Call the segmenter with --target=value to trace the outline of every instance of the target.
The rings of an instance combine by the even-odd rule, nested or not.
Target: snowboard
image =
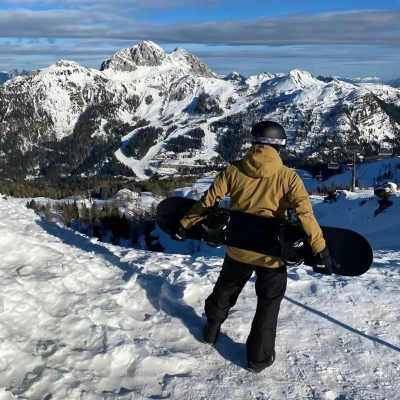
[[[284,221],[278,218],[262,216],[239,211],[226,209],[229,213],[230,220],[227,228],[225,245],[275,257],[281,257],[281,245],[278,238],[280,226]],[[359,276],[368,271],[373,261],[373,251],[367,239],[357,232],[347,229],[333,227],[321,226],[322,232],[331,256],[339,266],[332,271],[339,276]],[[163,232],[170,234],[172,229],[197,201],[183,197],[170,197],[160,202],[157,208],[156,223]],[[200,221],[187,230],[187,239],[204,241],[205,231]],[[317,264],[311,248],[306,240],[304,265],[312,267]]]

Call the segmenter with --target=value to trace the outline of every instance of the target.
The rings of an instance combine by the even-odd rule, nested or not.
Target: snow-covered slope
[[[392,181],[396,183],[400,183],[400,157],[394,157],[396,158],[382,159],[371,162],[360,164],[356,167],[356,177],[359,183],[366,187],[372,187],[384,181]],[[321,183],[313,180],[304,180],[307,190],[311,190],[317,186],[321,186],[323,184],[328,187],[332,184],[339,185],[347,185],[351,186],[352,171],[346,171],[342,174],[339,174],[327,179]]]
[[[384,212],[374,216],[374,211],[379,207],[376,196],[374,196],[373,191],[359,191],[358,193],[346,192],[338,198],[337,202],[326,204],[320,201],[314,203],[313,207],[315,215],[321,225],[340,227],[354,230],[365,236],[373,246],[374,250],[379,251],[396,251],[400,250],[399,228],[400,224],[399,212],[400,206],[400,193],[392,195],[390,199],[394,204]],[[365,203],[361,204],[364,199]]]
[[[154,197],[151,192],[142,192],[140,195],[127,189],[123,189],[107,199],[102,200],[96,199],[89,199],[83,196],[70,196],[59,200],[55,200],[43,197],[27,198],[12,198],[14,202],[23,205],[25,205],[32,200],[40,206],[46,206],[47,202],[52,206],[56,204],[68,203],[72,204],[75,200],[79,208],[84,203],[89,210],[92,206],[94,200],[99,208],[103,208],[107,201],[110,206],[117,205],[122,214],[126,214],[127,217],[136,215],[144,211],[148,211],[153,206],[155,207],[161,200]]]
[[[245,343],[256,307],[254,278],[247,284],[224,326],[216,347],[211,347],[201,343],[201,331],[204,324],[204,301],[211,291],[222,263],[221,254],[196,253],[192,254],[167,254],[125,249],[91,240],[70,230],[41,220],[31,211],[12,199],[0,201],[0,399],[98,400],[166,398],[175,399],[277,399],[298,400],[308,398],[326,400],[349,399],[397,399],[400,388],[400,327],[399,320],[400,244],[394,235],[400,222],[400,199],[395,199],[393,208],[371,220],[374,199],[361,206],[350,196],[332,204],[324,204],[316,199],[314,209],[321,222],[332,222],[365,232],[375,250],[374,265],[368,273],[358,278],[323,277],[301,267],[289,269],[287,293],[281,307],[276,345],[277,359],[273,367],[261,375],[247,373]]]

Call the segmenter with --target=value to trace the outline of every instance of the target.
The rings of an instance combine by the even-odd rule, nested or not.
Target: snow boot
[[[248,371],[255,373],[260,373],[265,369],[273,365],[273,364],[275,360],[275,350],[272,356],[271,356],[266,360],[265,361],[256,363],[254,362],[249,361],[248,364]]]
[[[203,329],[203,338],[204,342],[209,344],[214,345],[217,339],[220,332],[220,327],[221,325],[217,323],[211,323],[207,322]]]

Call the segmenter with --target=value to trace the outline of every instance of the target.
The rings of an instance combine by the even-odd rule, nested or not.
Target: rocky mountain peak
[[[208,67],[203,63],[199,59],[199,58],[183,49],[177,49],[171,54],[171,58],[177,61],[181,61],[189,67],[189,72],[194,75],[206,77],[210,78],[214,78],[216,77]]]
[[[148,67],[155,67],[169,64],[173,67],[179,68],[194,75],[206,77],[216,77],[197,57],[180,48],[176,48],[172,53],[168,54],[159,46],[153,42],[149,41],[143,41],[138,44],[130,48],[123,49],[102,63],[100,70],[103,71],[107,69],[111,69],[115,71],[126,72],[132,72],[143,66]]]
[[[8,70],[8,74],[10,78],[10,79],[19,76],[24,76],[28,75],[30,71],[23,69],[21,70],[17,69],[13,69],[9,71]]]
[[[159,46],[153,42],[149,41],[143,41],[135,46],[131,48],[131,54],[133,62],[138,66],[156,66],[161,65],[165,58],[166,54],[164,50]]]
[[[74,61],[67,60],[61,59],[52,65],[51,67],[58,68],[66,68],[73,67],[71,68],[81,67],[81,65]]]
[[[275,77],[275,75],[269,72],[263,72],[263,73],[258,75],[258,77],[269,78],[271,79]]]
[[[189,53],[184,49],[179,47],[176,47],[172,53],[170,54],[175,55],[180,56],[178,55],[184,56]]]
[[[166,57],[166,54],[164,50],[156,44],[150,41],[143,41],[138,44],[130,48],[125,48],[120,51],[102,63],[100,70],[112,69],[123,72],[133,72],[141,66],[161,66]]]
[[[235,71],[233,71],[225,77],[224,76],[224,80],[231,81],[239,82],[243,82],[247,79],[244,76]]]
[[[313,86],[318,85],[323,83],[317,79],[312,75],[309,72],[297,69],[293,69],[285,75],[280,78],[281,82],[285,82],[285,85],[293,86],[293,89],[299,89]]]
[[[310,79],[315,79],[308,71],[304,71],[299,69],[294,69],[289,72],[288,75],[294,78],[299,80]]]

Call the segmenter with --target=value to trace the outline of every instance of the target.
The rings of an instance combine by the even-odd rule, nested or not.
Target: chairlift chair
[[[320,182],[322,182],[324,179],[321,173],[321,171],[319,174],[314,177],[314,179]]]
[[[392,154],[392,150],[389,148],[380,148],[379,153],[379,155],[387,156],[391,156]]]
[[[339,164],[335,162],[330,162],[328,165],[328,169],[336,170],[339,169]]]

